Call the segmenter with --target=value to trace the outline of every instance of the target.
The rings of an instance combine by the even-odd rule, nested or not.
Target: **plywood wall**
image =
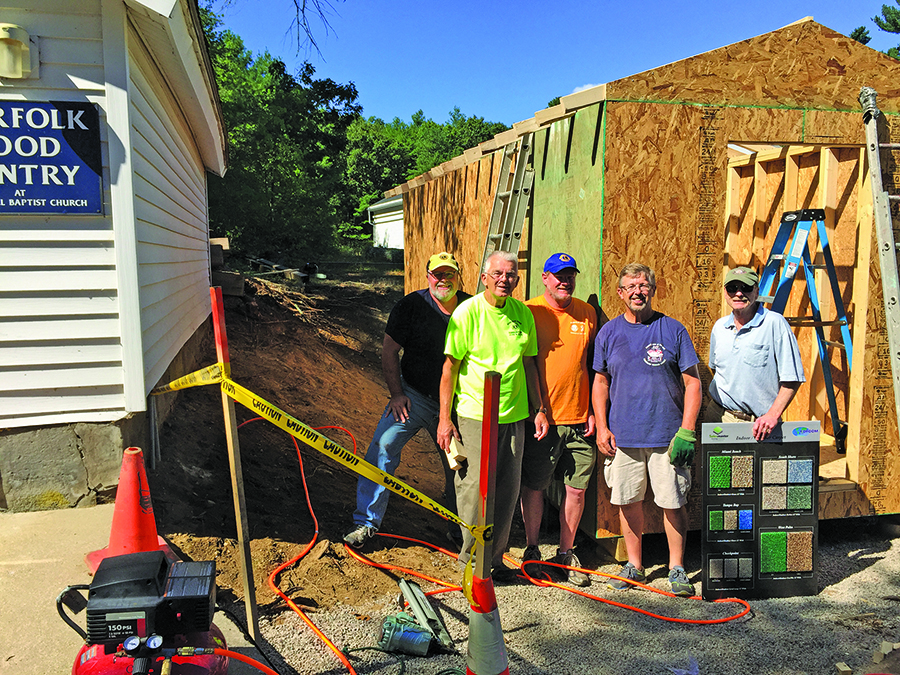
[[[824,206],[843,299],[859,343],[860,369],[848,375],[845,361],[838,368],[839,404],[847,413],[854,453],[848,465],[877,512],[900,512],[900,498],[885,489],[900,470],[896,423],[890,377],[883,379],[885,360],[877,266],[871,269],[862,244],[871,233],[858,147],[819,149],[729,169],[728,143],[854,144],[863,142],[860,115],[826,110],[788,110],[711,105],[686,105],[610,100],[581,111],[536,133],[534,165],[536,176],[529,232],[520,257],[524,270],[532,272],[528,295],[540,293],[539,275],[544,258],[556,250],[568,248],[582,266],[578,296],[598,293],[602,315],[611,318],[622,312],[615,288],[619,270],[628,262],[640,261],[656,269],[658,285],[655,307],[686,325],[701,361],[704,391],[711,377],[706,365],[712,324],[727,311],[722,294],[723,269],[740,263],[764,265],[782,211]],[[474,288],[496,181],[496,161],[490,156],[410,191],[405,197],[408,290],[418,287],[429,254],[446,247],[465,265],[465,287]],[[798,333],[809,380],[787,413],[788,419],[823,418],[826,407],[812,331]],[[618,519],[602,480],[598,480],[593,528],[598,535],[618,533]],[[661,513],[647,506],[647,531],[661,531]],[[808,300],[797,296],[787,310],[798,315],[808,310]],[[692,527],[698,527],[699,492],[693,496]],[[869,511],[857,500],[846,507],[849,514]]]
[[[879,92],[879,102],[883,110],[893,112],[900,110],[900,63],[831,29],[809,20],[606,84],[607,99],[650,100],[715,105],[727,102],[731,105],[763,106],[853,111],[860,109],[857,99],[861,86],[871,86]]]
[[[604,163],[602,139],[603,107],[597,104],[578,111],[573,115],[553,123],[535,134],[534,166],[535,170],[534,195],[528,246],[532,273],[529,280],[528,298],[544,293],[541,277],[544,262],[552,253],[567,252],[575,258],[580,271],[575,296],[598,306],[600,285],[603,172]]]
[[[456,257],[461,267],[463,279],[463,290],[472,293],[477,286],[485,238],[492,207],[500,162],[499,153],[494,153],[411,190],[404,197],[405,287],[408,293],[425,286],[425,267],[430,256],[441,251],[448,251]]]

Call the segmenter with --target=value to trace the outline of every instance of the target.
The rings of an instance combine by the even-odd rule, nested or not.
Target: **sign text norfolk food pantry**
[[[17,214],[100,214],[102,207],[101,178],[102,174],[98,110],[93,104],[80,102],[48,102],[0,101],[0,213]]]

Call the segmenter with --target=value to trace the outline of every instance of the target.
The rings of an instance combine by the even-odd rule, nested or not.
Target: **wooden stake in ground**
[[[242,581],[244,590],[248,630],[254,640],[259,640],[258,609],[256,601],[247,514],[245,499],[234,401],[222,390],[223,411],[225,422],[229,461],[232,483]],[[221,287],[212,287],[211,292],[213,322],[218,362],[222,364],[224,378],[230,378],[230,359],[225,328],[224,311]]]

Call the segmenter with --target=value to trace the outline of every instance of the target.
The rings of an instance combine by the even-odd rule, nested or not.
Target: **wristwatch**
[[[533,409],[533,414],[544,413],[546,416],[547,411],[547,407],[539,407],[541,408],[537,408]]]

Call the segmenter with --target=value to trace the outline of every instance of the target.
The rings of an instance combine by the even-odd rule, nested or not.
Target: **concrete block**
[[[88,474],[83,461],[79,440],[72,426],[55,426],[51,427],[9,430],[0,436],[0,476],[2,480],[2,501],[10,511],[44,510],[78,505],[90,493],[88,485]]]
[[[844,662],[839,662],[835,664],[836,672],[840,675],[848,675],[852,673],[852,669]]]
[[[87,485],[93,490],[99,492],[111,489],[117,485],[121,466],[123,449],[126,445],[122,428],[117,425],[101,424],[75,423],[74,432],[80,440],[84,463],[87,474]]]

